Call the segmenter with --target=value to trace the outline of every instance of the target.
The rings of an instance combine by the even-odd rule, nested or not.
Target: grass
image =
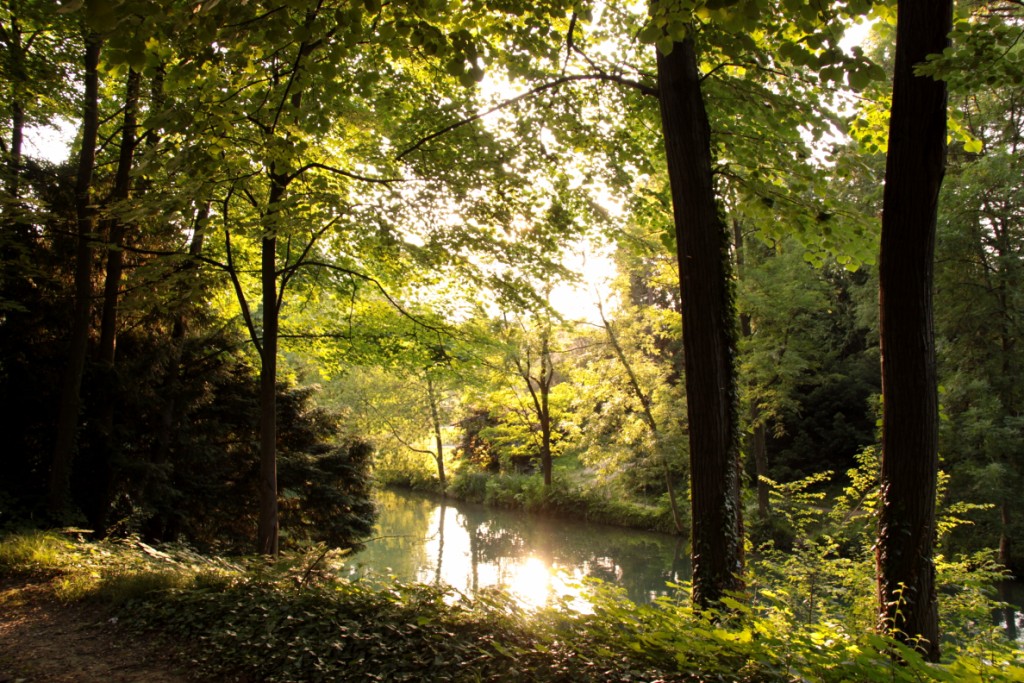
[[[75,547],[74,543],[65,536],[52,532],[30,532],[23,534],[10,535],[0,539],[0,572],[13,572],[26,573],[56,571],[66,568]]]

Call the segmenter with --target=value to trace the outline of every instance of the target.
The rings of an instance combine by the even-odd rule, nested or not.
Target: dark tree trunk
[[[277,556],[279,549],[279,522],[277,492],[276,444],[277,440],[276,405],[276,376],[280,306],[276,265],[277,238],[271,225],[261,242],[262,330],[260,388],[260,491],[258,527],[258,553]],[[272,172],[269,202],[268,217],[279,210],[279,203],[284,197],[286,181]]]
[[[51,514],[60,515],[69,507],[70,479],[78,427],[81,384],[87,352],[92,305],[92,241],[95,236],[96,214],[92,198],[92,183],[95,161],[99,122],[98,109],[98,64],[102,41],[94,32],[85,36],[83,117],[82,126],[82,139],[75,188],[75,201],[77,220],[77,241],[74,302],[68,358],[61,391],[54,449],[52,457],[48,493],[48,506]]]
[[[187,320],[184,312],[179,311],[174,318],[170,339],[171,351],[164,382],[165,392],[165,401],[161,409],[160,426],[156,442],[155,465],[161,465],[167,462],[170,452],[174,426],[177,419],[177,400],[180,390],[180,367],[185,339],[188,331]],[[198,264],[197,259],[202,253],[210,206],[208,202],[199,209],[193,227],[193,234],[189,247],[189,259],[180,269],[182,273],[194,270]]]
[[[8,176],[6,188],[10,201],[16,202],[20,195],[20,182],[22,170],[22,154],[24,135],[24,111],[21,103],[17,100],[11,103],[11,140],[8,158]]]
[[[933,261],[938,198],[945,167],[946,131],[946,87],[943,82],[914,75],[913,69],[930,54],[941,53],[948,43],[952,12],[951,0],[899,0],[895,68],[885,183],[879,272],[883,407],[881,489],[878,542],[876,553],[880,628],[914,644],[929,660],[939,660],[938,615],[933,554],[937,477],[938,408],[932,302]]]
[[[179,420],[179,399],[182,389],[181,366],[186,338],[189,331],[186,314],[179,310],[174,319],[169,342],[170,352],[162,384],[163,403],[160,410],[160,417],[153,458],[151,466],[146,472],[141,486],[145,500],[150,501],[162,499],[157,487],[166,486],[170,474],[166,465],[170,461],[175,430]],[[147,537],[159,541],[173,540],[178,533],[177,517],[171,509],[158,505],[156,513],[145,525],[144,532]],[[193,234],[189,248],[189,255],[193,258],[185,262],[180,269],[182,273],[194,270],[199,265],[195,258],[201,256],[210,204],[206,204],[201,207],[194,223]]]
[[[552,429],[550,411],[550,391],[553,379],[553,369],[551,361],[549,341],[550,329],[545,329],[542,339],[541,359],[541,370],[539,386],[540,404],[539,411],[539,418],[542,439],[541,448],[541,459],[544,488],[550,489],[552,482]]]
[[[117,217],[108,219],[108,249],[98,357],[101,363],[112,367],[115,361],[117,317],[123,268],[123,246],[127,225]],[[127,200],[131,195],[131,173],[136,142],[136,122],[141,78],[139,73],[129,69],[126,85],[123,123],[118,162],[113,189],[110,198],[111,205]]]
[[[97,355],[103,377],[103,392],[98,419],[101,442],[97,454],[97,467],[101,470],[98,474],[93,509],[85,511],[95,531],[101,536],[105,534],[114,488],[114,468],[115,452],[118,447],[113,438],[118,385],[115,369],[116,342],[121,283],[123,270],[123,245],[127,227],[118,217],[105,220],[108,245],[103,299]],[[131,176],[136,140],[136,120],[139,96],[140,74],[130,69],[126,80],[124,112],[118,162],[115,173],[114,186],[109,198],[111,207],[130,198],[131,192]]]
[[[702,96],[693,37],[677,42],[669,55],[658,54],[658,77],[661,111],[675,222],[681,291],[691,467],[693,599],[700,608],[717,604],[726,592],[742,588],[743,543],[734,370],[735,336],[735,312],[730,284],[729,235],[714,191],[709,123]]]
[[[755,471],[757,478],[756,488],[758,507],[758,515],[761,520],[766,520],[771,516],[770,489],[766,479],[768,475],[767,439],[766,426],[756,411],[752,411],[752,419],[756,424],[753,431],[750,435],[749,446],[755,462]]]

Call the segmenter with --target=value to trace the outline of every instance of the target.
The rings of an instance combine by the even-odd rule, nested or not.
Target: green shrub
[[[451,480],[448,490],[448,494],[459,500],[482,504],[487,498],[487,484],[491,477],[488,473],[464,468],[456,472]]]

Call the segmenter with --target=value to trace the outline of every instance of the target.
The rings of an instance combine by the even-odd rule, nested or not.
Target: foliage
[[[342,581],[331,576],[338,559],[317,549],[269,563],[264,559],[229,562],[199,555],[181,546],[152,547],[133,541],[95,543],[38,537],[26,543],[59,548],[48,562],[64,573],[56,583],[80,586],[63,593],[67,599],[92,600],[127,628],[165,637],[175,656],[191,662],[199,675],[220,680],[423,680],[426,670],[432,680],[539,681],[654,679],[669,681],[723,680],[736,681],[975,681],[1020,680],[1024,673],[1021,653],[995,638],[989,630],[960,631],[944,664],[925,664],[915,652],[884,636],[875,635],[827,610],[842,601],[825,599],[815,620],[792,610],[786,586],[801,587],[791,576],[776,580],[757,576],[752,604],[726,599],[730,614],[694,611],[684,590],[651,606],[639,606],[625,599],[620,590],[594,583],[588,587],[589,611],[580,613],[561,605],[528,614],[499,591],[470,598],[434,587],[397,584],[389,580]],[[957,617],[976,617],[991,605],[969,584]],[[10,548],[24,542],[8,537],[0,542],[0,558],[11,558]],[[4,561],[5,572],[25,561]]]
[[[464,467],[454,475],[448,494],[455,499],[512,509],[561,516],[607,524],[670,533],[674,533],[674,523],[666,500],[659,500],[655,506],[635,500],[609,495],[607,490],[593,487],[587,479],[556,469],[551,487],[545,489],[542,479],[537,475],[507,474],[493,474]]]

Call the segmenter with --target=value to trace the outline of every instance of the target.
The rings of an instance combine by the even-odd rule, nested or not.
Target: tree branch
[[[354,278],[373,284],[394,308],[403,316],[425,329],[440,333],[446,333],[444,329],[430,324],[426,322],[404,309],[399,302],[392,297],[377,279],[364,273],[326,262],[318,261],[307,261],[300,264],[296,264],[295,268],[304,266],[313,267],[319,267],[346,274]]]
[[[315,162],[310,162],[298,169],[288,176],[289,182],[309,170],[314,169],[321,169],[338,175],[365,182],[381,184],[387,184],[403,182],[408,182],[403,178],[378,178],[363,176],[358,174],[321,163]]]
[[[397,155],[396,159],[400,160],[429,142],[468,124],[481,119],[493,113],[518,103],[544,91],[556,88],[571,82],[590,81],[609,82],[635,89],[646,95],[658,97],[658,92],[656,88],[627,78],[621,75],[600,73],[602,74],[580,74],[561,77],[531,89],[524,93],[499,103],[483,112],[478,113],[453,123],[421,139]]]

